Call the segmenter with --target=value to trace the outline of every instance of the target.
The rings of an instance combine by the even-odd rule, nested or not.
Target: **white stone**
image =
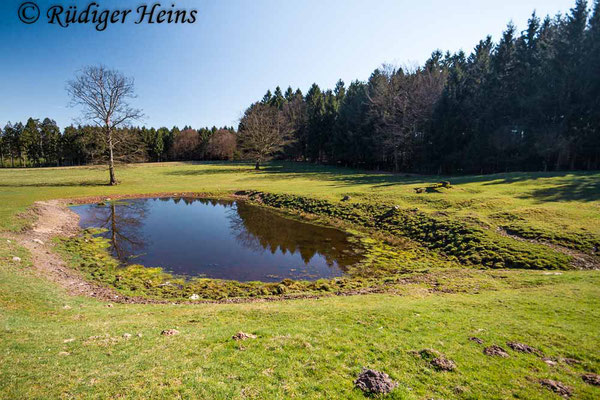
[[[192,300],[197,300],[201,297],[200,296],[196,294],[192,294],[189,298]]]
[[[21,258],[16,256],[15,256],[11,259],[15,262],[21,262]]]
[[[123,336],[123,338],[128,339],[132,337],[133,336],[129,333],[124,333]]]

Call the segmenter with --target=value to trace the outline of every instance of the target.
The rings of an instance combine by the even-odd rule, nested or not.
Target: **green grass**
[[[81,398],[267,398],[365,398],[351,383],[364,365],[386,372],[401,385],[387,398],[534,399],[560,398],[540,386],[537,379],[557,379],[574,388],[574,398],[589,399],[600,398],[600,389],[584,383],[579,376],[585,372],[600,373],[600,271],[564,271],[559,274],[530,270],[439,269],[398,287],[392,293],[263,303],[176,305],[138,305],[116,304],[111,308],[94,299],[73,297],[33,272],[26,251],[3,239],[2,231],[19,230],[31,221],[16,217],[36,200],[127,193],[143,193],[189,191],[222,194],[236,190],[255,190],[316,198],[337,204],[343,195],[350,194],[353,202],[368,204],[398,204],[402,208],[417,208],[427,216],[439,217],[491,230],[515,220],[525,228],[559,235],[569,243],[582,236],[596,241],[600,234],[600,174],[512,174],[456,178],[406,177],[306,165],[274,164],[257,174],[247,164],[211,164],[130,165],[117,170],[121,185],[114,187],[105,186],[106,172],[103,168],[75,168],[32,170],[0,170],[0,398],[14,399]],[[469,336],[481,337],[487,345],[518,341],[534,346],[550,357],[576,358],[581,364],[550,367],[537,357],[509,350],[510,359],[491,358],[482,354],[482,346],[468,340]],[[437,372],[412,351],[434,348],[457,363],[455,372]],[[436,193],[415,194],[414,188],[449,179],[454,189]],[[236,343],[230,337],[239,330],[256,334],[259,338]],[[161,337],[161,329],[178,328],[180,336]],[[19,264],[11,260],[15,254],[23,259]],[[131,339],[122,338],[123,333],[132,333]]]

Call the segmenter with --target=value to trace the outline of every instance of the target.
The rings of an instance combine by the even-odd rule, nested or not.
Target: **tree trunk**
[[[115,177],[114,166],[113,148],[112,135],[110,128],[107,128],[108,141],[109,153],[109,170],[110,180],[109,184],[112,185],[117,185],[117,181]]]
[[[256,161],[255,168],[255,170],[260,170],[260,161]]]

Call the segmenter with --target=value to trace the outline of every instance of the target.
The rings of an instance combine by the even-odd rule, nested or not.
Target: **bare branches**
[[[113,185],[117,183],[114,173],[115,145],[122,143],[113,137],[113,131],[143,117],[142,111],[129,106],[128,100],[135,98],[133,78],[126,77],[118,71],[109,69],[103,66],[89,66],[82,69],[75,79],[67,83],[67,91],[71,98],[71,106],[81,106],[83,110],[83,119],[93,123],[103,128],[107,145],[107,152],[110,177],[110,184]]]
[[[127,101],[136,97],[134,93],[134,82],[133,78],[126,77],[118,71],[108,69],[103,66],[89,66],[82,69],[75,79],[67,82],[67,91],[71,98],[70,106],[81,106],[83,110],[83,116],[85,120],[111,129],[116,128],[143,117],[142,110],[132,108]]]
[[[284,147],[293,141],[291,136],[292,130],[282,111],[276,107],[264,104],[258,103],[250,107],[246,112],[240,123],[241,147],[246,154],[257,162],[257,166],[262,162],[269,159],[278,152],[282,151]]]

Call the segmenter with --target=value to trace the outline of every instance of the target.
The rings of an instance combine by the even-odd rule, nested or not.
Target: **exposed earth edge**
[[[30,252],[33,269],[36,274],[57,284],[66,289],[67,293],[73,296],[88,296],[107,302],[137,304],[189,304],[267,302],[298,299],[315,299],[335,295],[345,296],[389,292],[385,289],[376,287],[330,294],[314,294],[286,295],[256,298],[231,298],[219,300],[205,300],[183,301],[164,300],[120,295],[117,290],[91,282],[84,278],[80,272],[68,266],[62,258],[53,251],[53,237],[73,237],[82,232],[78,224],[79,216],[68,208],[68,204],[83,204],[109,200],[108,196],[100,196],[77,199],[59,199],[35,202],[27,213],[34,214],[35,221],[30,228],[20,233],[2,232],[3,235],[15,241]],[[142,197],[178,196],[191,197],[207,197],[207,195],[196,193],[161,193],[159,194],[127,195],[120,195],[109,197],[113,200]]]
[[[584,252],[573,249],[545,241],[525,238],[510,232],[498,226],[497,231],[500,235],[524,242],[527,242],[535,244],[540,244],[549,247],[558,252],[572,257],[572,264],[576,269],[593,270],[600,270],[600,259]]]

